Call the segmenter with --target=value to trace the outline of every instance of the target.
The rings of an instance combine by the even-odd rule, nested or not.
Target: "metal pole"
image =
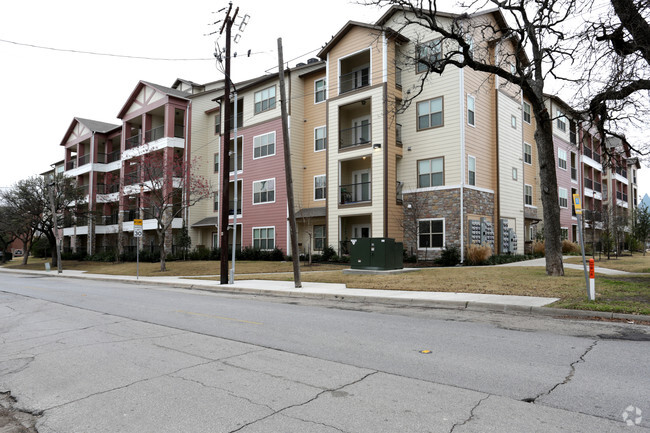
[[[582,215],[576,212],[579,228],[579,236],[581,251],[583,266],[585,277],[587,291],[588,297],[590,292],[589,287],[590,287],[589,278],[586,262],[585,253],[584,243],[583,222]]]
[[[233,212],[233,235],[232,258],[232,266],[230,275],[229,284],[234,284],[236,253],[237,222],[238,186],[237,181],[238,161],[237,128],[237,122],[235,119],[234,130],[234,186],[233,193],[234,197]],[[234,97],[234,108],[235,118],[238,108],[237,93],[236,88],[233,93]]]
[[[139,280],[139,248],[140,238],[137,238],[136,247],[136,273],[137,271],[136,279]]]
[[[62,268],[60,247],[60,243],[58,233],[58,220],[56,212],[55,199],[55,192],[56,180],[49,185],[50,186],[50,196],[52,217],[53,229],[54,234],[55,238],[55,246],[57,254],[57,273],[62,273]],[[56,173],[54,175],[56,179]]]

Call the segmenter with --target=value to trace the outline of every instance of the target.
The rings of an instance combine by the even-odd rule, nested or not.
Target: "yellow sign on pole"
[[[133,222],[134,226],[142,226],[143,224],[143,220],[141,219],[134,219]]]
[[[582,209],[580,199],[580,195],[578,194],[573,194],[573,200],[575,212],[577,215],[581,215],[582,213]]]

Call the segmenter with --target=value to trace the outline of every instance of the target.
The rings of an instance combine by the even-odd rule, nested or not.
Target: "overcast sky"
[[[213,54],[218,35],[203,36],[220,28],[208,24],[222,18],[224,13],[214,13],[229,4],[225,1],[192,0],[184,2],[164,0],[151,1],[115,0],[104,2],[73,0],[50,1],[36,0],[4,2],[0,19],[0,40],[67,50],[83,51],[126,56],[174,59],[208,59],[176,61],[149,60],[96,55],[41,49],[0,41],[0,75],[3,85],[0,113],[2,134],[0,172],[0,187],[11,186],[15,181],[46,171],[51,163],[63,159],[63,147],[59,145],[74,116],[118,124],[116,116],[140,79],[170,87],[177,77],[201,83],[224,78],[216,69]],[[235,80],[251,78],[277,66],[277,37],[283,37],[284,60],[292,66],[311,57],[349,20],[373,22],[381,16],[382,11],[343,0],[285,0],[278,2],[254,0],[240,0],[232,3],[240,8],[239,15],[250,14],[250,20],[238,44],[232,45],[239,54],[232,64],[232,75]],[[640,192],[650,192],[650,168],[641,171]],[[253,54],[249,58],[244,57],[249,48]]]

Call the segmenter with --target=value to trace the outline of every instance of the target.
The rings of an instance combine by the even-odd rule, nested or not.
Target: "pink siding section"
[[[242,224],[242,246],[253,246],[253,228],[260,227],[275,227],[275,245],[287,255],[287,195],[285,181],[282,130],[281,119],[275,119],[267,122],[239,129],[238,136],[243,136],[242,147],[243,151],[242,172],[238,173],[238,180],[242,180],[243,193],[239,193],[239,200],[242,206],[242,215],[237,222]],[[274,203],[253,204],[253,183],[258,180],[275,179],[275,199]],[[267,134],[275,131],[275,155],[254,159],[253,142],[255,136]]]
[[[567,208],[560,208],[560,226],[568,229],[568,239],[577,243],[578,239],[572,239],[572,225],[577,224],[577,220],[572,217],[572,188],[577,188],[577,184],[571,182],[571,151],[576,151],[576,148],[560,138],[554,135],[553,139],[554,143],[555,163],[557,183],[559,188],[563,188],[567,190],[567,197],[568,201]],[[558,150],[560,149],[565,150],[567,162],[566,170],[559,167]]]

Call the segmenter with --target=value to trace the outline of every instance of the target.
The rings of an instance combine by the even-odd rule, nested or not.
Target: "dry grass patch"
[[[616,258],[612,258],[608,260],[606,256],[602,256],[600,259],[596,256],[595,261],[595,266],[611,269],[637,273],[650,273],[650,254],[642,255],[642,253],[635,253],[634,255],[628,256],[623,256]],[[582,264],[582,258],[579,256],[566,259],[566,263]],[[586,258],[587,262],[592,257],[588,256]]]

